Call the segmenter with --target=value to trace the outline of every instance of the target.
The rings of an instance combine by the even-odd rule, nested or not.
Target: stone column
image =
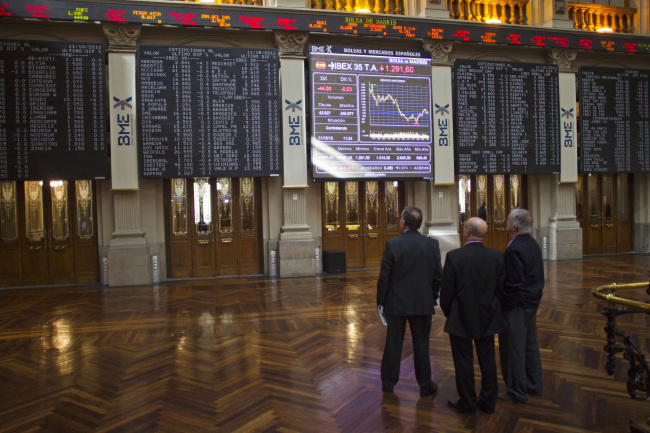
[[[424,49],[431,52],[434,71],[435,76],[448,82],[435,82],[435,86],[439,86],[439,90],[433,92],[433,127],[436,132],[431,146],[438,158],[444,157],[443,165],[436,163],[434,173],[434,182],[427,182],[428,198],[425,213],[426,217],[425,224],[429,236],[438,239],[443,259],[447,252],[460,247],[460,237],[458,231],[458,188],[455,182],[453,170],[442,173],[442,167],[450,164],[453,168],[453,135],[452,120],[451,65],[449,61],[449,55],[453,48],[453,42],[432,40],[423,40]],[[439,145],[443,149],[448,150],[452,153],[442,153],[436,150]],[[444,136],[440,136],[439,131],[446,131]]]
[[[573,21],[569,17],[569,0],[539,0],[541,1],[531,3],[533,10],[532,16],[538,15],[540,23],[531,23],[532,25],[536,25],[544,27],[550,27],[554,29],[573,29],[574,27]],[[534,11],[540,8],[541,10]]]
[[[108,276],[109,286],[136,285],[149,284],[151,281],[150,256],[141,221],[140,192],[136,182],[135,188],[115,190],[113,192],[114,228],[107,252],[108,262]],[[136,70],[118,70],[127,63],[119,62],[120,66],[111,65],[111,58],[115,56],[128,57],[133,56],[133,61],[128,63],[135,65],[136,47],[140,34],[141,26],[136,24],[103,23],[103,30],[108,42],[109,70],[109,78],[111,74],[135,78]],[[109,81],[109,95],[121,95],[118,99],[122,100],[126,99],[122,94],[119,81],[113,82]],[[132,130],[135,137],[137,115],[133,117]],[[116,144],[111,136],[111,147]],[[134,102],[136,95],[131,95]],[[108,100],[113,103],[112,97]]]
[[[449,19],[450,15],[445,0],[409,0],[407,4],[413,7],[413,12],[409,11],[409,15],[430,18],[436,18]]]
[[[576,218],[576,183],[560,183],[560,175],[554,175],[550,178],[549,191],[549,222],[546,241],[542,235],[539,240],[546,252],[548,260],[582,259],[582,230]],[[561,74],[569,74],[575,77],[575,73],[571,70],[571,64],[577,55],[576,50],[551,49],[549,55],[549,62],[557,64]],[[575,131],[575,116],[570,118],[562,118],[564,122],[572,123],[571,129]],[[566,107],[566,111],[576,107],[575,97],[572,97],[570,105]],[[562,144],[566,134],[562,127]]]
[[[305,122],[305,83],[304,66],[305,56],[304,51],[309,34],[304,32],[275,31],[276,44],[280,51],[280,73],[283,116],[290,116],[291,135],[285,130],[283,137],[283,169],[284,173],[283,184],[283,222],[278,244],[278,265],[280,278],[316,275],[316,242],[307,223],[307,157],[306,152],[301,153],[296,151],[306,149],[307,143]],[[294,172],[305,173],[297,179]],[[288,158],[289,154],[294,155],[292,159]]]

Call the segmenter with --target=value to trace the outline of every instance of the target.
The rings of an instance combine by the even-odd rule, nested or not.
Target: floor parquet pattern
[[[345,275],[287,279],[233,278],[171,282],[162,285],[115,288],[85,286],[0,289],[0,432],[423,432],[628,433],[630,421],[650,418],[650,401],[633,401],[626,392],[627,362],[621,358],[614,377],[605,373],[603,302],[591,295],[591,288],[599,284],[648,281],[650,255],[625,254],[546,263],[547,282],[538,320],[544,375],[544,397],[532,397],[526,405],[499,402],[495,415],[460,415],[447,408],[446,402],[457,398],[452,357],[441,311],[434,317],[431,341],[432,374],[440,389],[434,398],[420,398],[413,371],[410,337],[407,330],[400,381],[393,395],[383,395],[378,372],[386,333],[376,314],[375,295],[378,270],[350,271]],[[619,327],[632,337],[647,354],[650,350],[649,316],[631,315],[618,318]],[[637,293],[635,299],[648,300],[646,293]]]

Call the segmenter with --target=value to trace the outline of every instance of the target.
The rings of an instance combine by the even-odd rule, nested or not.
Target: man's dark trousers
[[[478,398],[487,409],[494,410],[498,396],[498,377],[495,356],[495,342],[494,335],[490,335],[475,340],[452,334],[449,335],[456,374],[455,377],[457,390],[461,401],[472,404],[466,409],[472,409],[476,407],[477,401],[474,372],[472,343],[475,344],[477,356],[482,375],[481,384],[481,392]]]
[[[429,339],[432,323],[432,315],[416,316],[394,316],[386,314],[387,326],[386,342],[381,365],[381,373],[382,385],[385,390],[392,391],[399,379],[402,349],[407,320],[408,321],[412,336],[415,372],[416,377],[421,393],[428,394],[433,392],[433,383],[431,379],[431,369],[429,357]]]

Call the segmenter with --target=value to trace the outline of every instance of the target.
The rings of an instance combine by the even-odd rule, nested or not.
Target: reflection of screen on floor
[[[378,308],[379,313],[381,321],[384,326],[387,326],[387,324],[383,311],[383,306],[379,305]]]

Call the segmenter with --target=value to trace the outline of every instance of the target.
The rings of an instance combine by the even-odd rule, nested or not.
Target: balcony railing
[[[617,327],[616,317],[627,314],[650,314],[650,303],[630,299],[614,294],[618,291],[645,289],[645,293],[650,295],[650,289],[649,282],[644,283],[618,284],[612,284],[595,287],[592,291],[593,295],[608,302],[608,306],[601,312],[607,319],[605,330],[607,334],[607,343],[604,347],[607,357],[606,370],[609,375],[613,375],[616,370],[616,354],[623,353],[623,358],[629,362],[627,390],[631,398],[639,400],[646,400],[650,395],[650,367],[646,358],[640,347],[622,330]],[[617,338],[621,339],[623,344],[617,343]]]
[[[614,32],[625,33],[633,33],[633,19],[638,10],[634,9],[609,6],[586,3],[569,3],[569,18],[573,20],[575,29],[597,31],[607,27]]]
[[[529,23],[526,13],[526,6],[529,0],[510,0],[506,1],[486,0],[447,0],[447,6],[450,14],[450,18],[470,21],[485,22],[492,20],[497,20],[502,23],[525,25]]]
[[[311,9],[321,9],[353,12],[363,10],[374,13],[397,15],[403,15],[405,11],[404,4],[404,0],[311,0]]]

